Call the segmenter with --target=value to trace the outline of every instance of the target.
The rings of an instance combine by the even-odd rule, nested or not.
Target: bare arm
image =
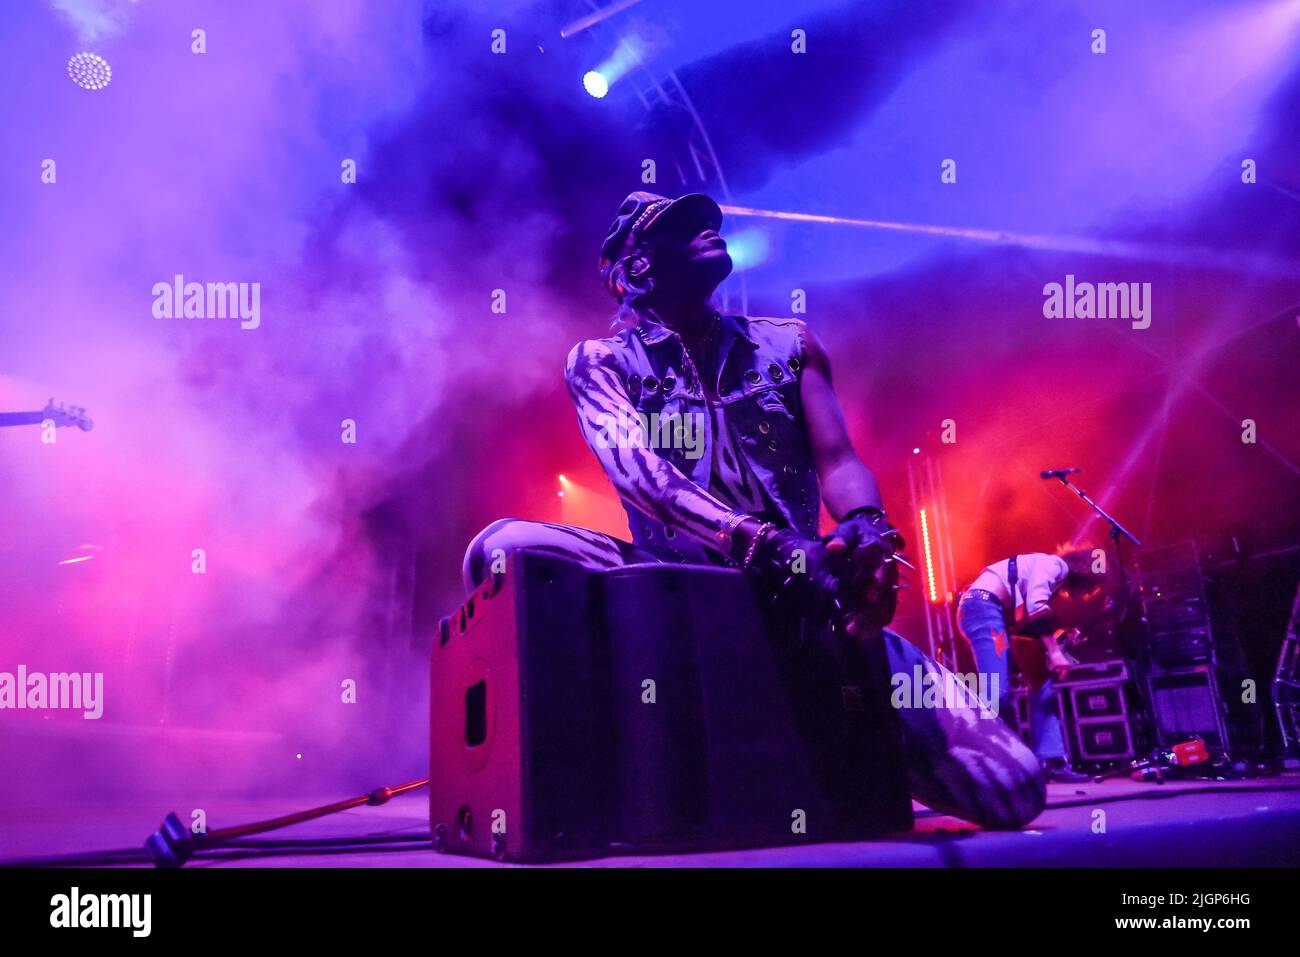
[[[832,385],[829,359],[822,345],[810,331],[805,331],[806,364],[801,384],[801,395],[814,463],[820,481],[823,497],[832,516],[839,522],[849,511],[862,506],[883,507],[875,476],[856,454],[848,434],[840,404]]]

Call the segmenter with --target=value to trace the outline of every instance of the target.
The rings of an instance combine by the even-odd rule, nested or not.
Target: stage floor
[[[916,831],[879,840],[684,855],[618,856],[560,866],[633,867],[746,867],[1283,866],[1300,864],[1300,773],[1243,781],[1172,782],[1159,785],[1120,780],[1084,785],[1051,785],[1048,810],[1029,828],[1016,832],[987,832],[920,808]],[[348,842],[341,846],[239,849],[206,853],[224,856],[194,859],[188,867],[491,867],[518,866],[435,853],[427,844],[427,805],[420,791],[378,807],[363,807],[261,836],[275,842]],[[0,810],[0,857],[6,862],[37,857],[139,847],[172,807],[137,802],[113,806]],[[318,801],[230,802],[205,807],[210,827],[222,827],[271,817],[338,799],[334,794]]]

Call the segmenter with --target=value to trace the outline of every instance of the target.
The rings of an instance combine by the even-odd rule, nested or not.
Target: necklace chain
[[[704,375],[712,370],[716,360],[716,351],[718,334],[721,324],[721,317],[715,311],[708,330],[700,343],[699,353],[702,360],[701,364],[696,363],[689,350],[686,350],[686,359],[690,362],[695,379],[696,385],[706,392]]]

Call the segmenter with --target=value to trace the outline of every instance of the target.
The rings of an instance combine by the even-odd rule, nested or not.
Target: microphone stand
[[[1126,538],[1136,547],[1141,547],[1141,542],[1130,532],[1086,494],[1083,489],[1071,483],[1066,474],[1060,474],[1055,477],[1067,488],[1075,494],[1109,525],[1109,533],[1114,543],[1117,564],[1119,569],[1125,604],[1124,618],[1127,619],[1130,610],[1131,596],[1121,546],[1122,539]]]
[[[1122,613],[1117,622],[1121,635],[1121,641],[1125,656],[1133,659],[1140,675],[1150,667],[1149,635],[1144,624],[1135,627],[1132,621],[1134,601],[1134,596],[1130,588],[1121,545],[1123,539],[1127,538],[1134,547],[1141,547],[1141,542],[1112,516],[1091,499],[1082,488],[1072,484],[1065,474],[1055,476],[1065,487],[1075,494],[1109,525],[1109,533],[1114,543],[1116,562],[1119,568],[1123,602]],[[1153,704],[1147,695],[1141,695],[1142,713],[1149,729],[1156,726]],[[1155,779],[1157,783],[1163,783],[1163,773],[1157,769]],[[1140,629],[1142,638],[1134,633]]]

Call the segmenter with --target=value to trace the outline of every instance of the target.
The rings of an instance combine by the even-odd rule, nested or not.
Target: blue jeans
[[[997,675],[999,695],[999,714],[1014,727],[1015,720],[1009,663],[1011,638],[1006,632],[1006,624],[1001,606],[992,601],[971,597],[960,602],[957,618],[959,629],[971,644],[978,670],[988,676],[989,683]],[[1039,760],[1064,758],[1063,742],[1053,683],[1049,678],[1039,688],[1030,688],[1030,744]]]

